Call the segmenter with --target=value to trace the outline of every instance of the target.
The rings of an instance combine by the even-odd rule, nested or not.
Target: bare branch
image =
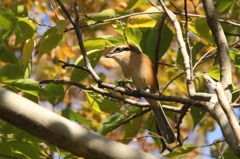
[[[217,47],[217,51],[219,55],[220,71],[220,76],[221,84],[228,99],[228,101],[231,101],[232,97],[231,93],[232,89],[232,77],[231,60],[230,58],[228,44],[222,28],[218,19],[218,17],[214,4],[213,0],[203,0],[203,4],[207,20],[209,27],[211,30],[215,40]]]
[[[161,5],[163,9],[168,16],[171,21],[173,24],[176,32],[177,40],[180,46],[179,46],[184,60],[185,72],[186,82],[188,89],[189,96],[193,99],[205,100],[209,100],[211,97],[211,95],[207,93],[196,93],[195,86],[193,80],[191,69],[191,63],[190,58],[188,54],[186,46],[182,33],[180,25],[177,19],[175,14],[166,7],[163,1],[164,0],[159,0],[159,2]]]
[[[57,0],[58,3],[68,18],[70,22],[73,26],[76,33],[77,38],[79,47],[80,47],[81,51],[85,64],[86,67],[91,75],[95,81],[99,84],[102,82],[100,78],[94,70],[87,55],[83,42],[82,34],[80,30],[79,17],[78,4],[77,0],[74,0],[74,6],[75,20],[73,20],[73,19],[68,11],[61,1],[62,0]]]
[[[219,103],[224,111],[226,115],[230,125],[234,133],[238,147],[240,148],[240,127],[234,113],[232,108],[231,107],[222,87],[220,83],[219,82],[215,82],[210,76],[206,75],[204,76],[208,83],[215,91],[218,98]]]

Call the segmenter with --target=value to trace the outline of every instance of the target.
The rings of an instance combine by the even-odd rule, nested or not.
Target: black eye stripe
[[[131,49],[127,47],[119,47],[114,50],[115,53],[119,53],[123,51],[129,51]]]

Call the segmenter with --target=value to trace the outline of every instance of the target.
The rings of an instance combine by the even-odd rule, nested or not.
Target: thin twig
[[[176,76],[168,82],[162,90],[161,93],[163,93],[167,88],[170,84],[178,78],[185,74],[185,72],[184,72],[180,73],[180,74]]]
[[[181,136],[180,131],[180,126],[183,120],[183,119],[186,115],[186,114],[189,110],[189,105],[184,105],[182,108],[182,112],[179,117],[178,120],[177,125],[176,123],[177,135],[177,140],[180,146],[182,146]]]
[[[202,56],[201,57],[197,62],[196,60],[195,66],[194,64],[193,70],[198,66],[200,62],[202,62],[203,59],[214,49],[216,48],[213,48],[208,51]]]

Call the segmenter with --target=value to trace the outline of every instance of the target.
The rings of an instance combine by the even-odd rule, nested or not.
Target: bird
[[[132,82],[130,83],[129,83],[132,89],[149,91],[150,93],[159,95],[160,94],[159,89],[158,82],[154,72],[153,65],[149,57],[141,51],[140,50],[139,48],[132,44],[123,44],[115,47],[108,53],[104,56],[107,58],[111,58],[115,60],[120,66],[122,70],[123,74],[125,78],[131,78]],[[173,130],[168,121],[161,104],[160,101],[155,100],[146,98],[146,100],[149,104],[154,114],[154,117],[157,124],[157,128],[160,135],[165,142],[169,144],[175,142],[176,138]]]

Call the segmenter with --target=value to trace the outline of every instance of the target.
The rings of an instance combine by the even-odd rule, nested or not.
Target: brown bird
[[[122,68],[123,74],[126,78],[131,78],[133,83],[129,83],[133,89],[142,90],[148,90],[153,94],[159,94],[159,90],[157,80],[155,75],[154,72],[152,63],[148,56],[143,53],[136,47],[132,45],[127,44],[123,44],[114,48],[110,53],[108,53],[105,57],[109,58],[113,58],[120,66]],[[167,143],[172,143],[176,141],[175,135],[167,119],[160,102],[152,99],[146,99],[151,106],[152,110],[153,110],[158,129],[160,134],[164,139]]]

